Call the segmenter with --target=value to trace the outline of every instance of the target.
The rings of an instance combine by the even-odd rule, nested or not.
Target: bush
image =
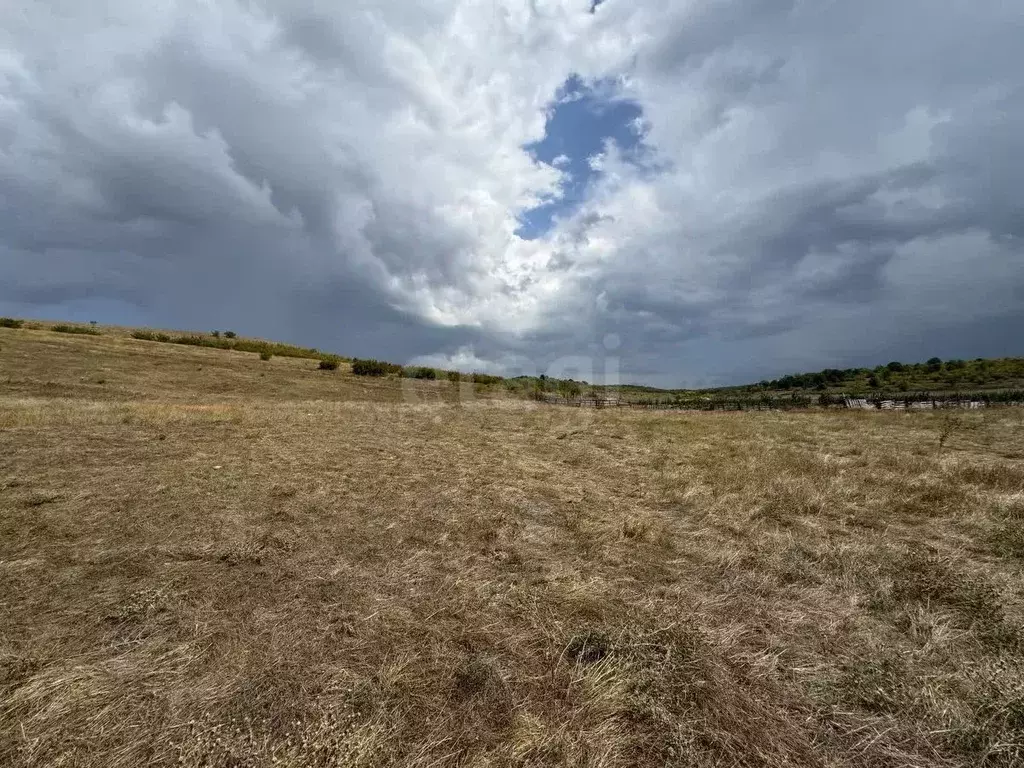
[[[503,381],[502,377],[480,373],[472,373],[472,380],[475,384],[488,385],[492,385]]]
[[[461,374],[457,371],[446,371],[446,377],[449,381],[453,383],[457,383],[461,381]]]
[[[156,341],[156,337],[153,333],[146,331],[135,331],[130,334],[132,338],[140,340],[152,341]]]
[[[0,317],[0,327],[6,328],[17,329],[22,328],[24,321],[6,317]]]
[[[412,367],[404,369],[403,375],[407,378],[434,380],[437,376],[435,369],[428,367]]]
[[[235,339],[236,337],[236,333],[232,331],[226,331],[224,334],[225,337],[231,339]]]
[[[51,327],[51,331],[61,333],[89,335],[101,335],[99,331],[91,327],[75,326],[60,324]]]
[[[385,376],[391,374],[398,374],[402,372],[402,367],[395,364],[390,363],[373,359],[354,359],[352,363],[352,370],[355,375],[366,376]]]
[[[272,353],[266,350],[262,350],[264,351],[259,352],[259,356],[260,360],[264,361],[268,361],[272,359]]]
[[[320,370],[332,371],[336,370],[339,366],[338,360],[325,358],[320,360],[318,368]]]
[[[231,342],[225,340],[193,335],[194,336],[181,336],[171,339],[172,343],[191,346],[208,347],[223,349],[228,349],[232,348]]]
[[[215,338],[220,338],[220,331],[218,330],[213,330],[210,335],[214,337]]]

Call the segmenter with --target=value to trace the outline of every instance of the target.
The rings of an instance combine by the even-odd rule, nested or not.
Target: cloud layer
[[[482,370],[544,369],[570,356],[592,357],[598,370],[612,354],[624,378],[666,385],[740,381],[793,370],[942,356],[1024,354],[1024,51],[1024,18],[1006,3],[880,2],[608,0],[591,11],[591,0],[470,0],[135,2],[23,4],[0,15],[0,304],[3,313],[205,328],[220,327],[397,360],[468,361]],[[519,227],[529,211],[564,194],[571,152],[545,163],[534,154],[566,83],[580,81],[640,108],[643,153],[606,141],[587,185],[540,236],[525,240]]]

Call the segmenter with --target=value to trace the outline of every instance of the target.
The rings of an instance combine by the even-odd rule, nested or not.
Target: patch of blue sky
[[[524,147],[536,160],[557,168],[566,174],[558,196],[520,214],[520,226],[516,234],[525,239],[536,239],[553,227],[555,217],[571,214],[585,198],[588,189],[602,173],[594,159],[604,153],[607,141],[614,142],[624,158],[639,160],[643,152],[642,110],[637,103],[619,95],[611,81],[586,82],[574,74],[563,84],[548,112],[544,139]]]

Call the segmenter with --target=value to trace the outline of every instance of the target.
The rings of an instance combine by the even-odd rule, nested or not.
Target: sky
[[[603,0],[97,0],[0,0],[0,315],[205,330],[226,329],[352,355],[505,374],[539,373],[670,386],[706,386],[747,382],[799,371],[940,358],[1024,355],[1024,15],[1013,3],[990,0]]]

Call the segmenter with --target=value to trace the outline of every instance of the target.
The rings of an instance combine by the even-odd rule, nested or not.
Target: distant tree
[[[210,334],[215,338],[219,338],[220,336],[220,331],[218,330],[213,330]]]
[[[937,357],[932,357],[927,361],[926,365],[929,372],[937,372],[941,371],[942,367],[942,360]]]
[[[903,364],[897,361],[893,361],[888,363],[886,367],[889,371],[894,372],[900,372],[904,370]]]
[[[226,331],[223,335],[227,338],[232,339],[236,338],[236,333],[233,331]]]
[[[559,393],[564,399],[569,400],[575,399],[580,397],[582,391],[580,386],[575,382],[571,380],[567,380],[558,382],[557,388]]]

